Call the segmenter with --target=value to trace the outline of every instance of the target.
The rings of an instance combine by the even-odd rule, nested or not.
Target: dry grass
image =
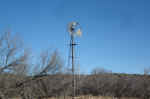
[[[74,98],[77,99],[118,99],[118,98],[109,97],[97,96],[81,96],[79,97]],[[52,97],[47,99],[72,99],[71,97],[64,97],[66,98],[62,97]],[[131,98],[127,97],[129,98],[123,97],[119,99],[140,99],[141,98],[137,98],[129,97]],[[14,99],[22,99],[20,98],[11,98]],[[46,99],[48,98],[44,98]]]
[[[77,99],[119,99],[117,98],[109,97],[95,96],[81,96],[79,97],[74,98]],[[70,97],[65,98],[63,97],[57,97],[59,98],[54,97],[52,98],[48,98],[51,99],[73,99]],[[137,98],[132,98],[134,97],[128,98],[122,97],[124,98],[119,98],[122,99],[139,99]]]

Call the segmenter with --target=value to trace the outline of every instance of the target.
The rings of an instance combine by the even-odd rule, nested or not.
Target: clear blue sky
[[[38,53],[44,49],[53,47],[58,49],[65,61],[67,61],[69,35],[68,35],[66,27],[68,23],[75,20],[79,22],[82,26],[83,36],[77,39],[81,43],[77,50],[80,53],[76,56],[80,56],[80,61],[81,71],[87,73],[92,69],[96,67],[102,67],[113,71],[114,72],[137,73],[142,73],[145,66],[146,67],[150,67],[150,5],[150,0],[0,0],[0,33],[1,33],[10,28],[12,32],[20,34],[24,40],[26,46],[32,48],[34,53]]]

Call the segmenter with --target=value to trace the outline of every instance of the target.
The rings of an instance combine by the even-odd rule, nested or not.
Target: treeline
[[[87,94],[98,95],[106,96],[119,97],[136,97],[142,99],[149,99],[150,97],[150,76],[145,75],[141,75],[123,74],[96,74],[92,75],[88,75],[81,88],[81,92],[83,92],[83,94]]]
[[[84,95],[103,96],[122,97],[136,97],[142,99],[149,99],[150,97],[150,76],[146,75],[139,75],[125,74],[127,75],[121,74],[112,74],[105,73],[101,74],[81,75],[76,76],[78,79],[76,85],[76,95]],[[49,97],[64,96],[62,97],[71,96],[72,94],[72,76],[69,74],[64,74],[46,75],[33,78],[34,77],[25,77],[25,78],[21,80],[19,79],[21,78],[14,75],[7,74],[5,74],[0,76],[0,91],[3,92],[3,95],[9,97],[22,97],[22,99],[39,99],[45,97]]]

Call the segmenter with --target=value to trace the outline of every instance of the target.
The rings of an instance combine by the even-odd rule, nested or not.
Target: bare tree
[[[144,75],[148,75],[150,72],[150,68],[144,68]]]
[[[57,75],[61,73],[62,72],[63,64],[61,59],[59,55],[57,50],[56,50],[53,52],[51,54],[49,50],[46,51],[42,52],[40,56],[39,62],[37,66],[40,67],[41,67],[39,71],[35,76],[50,75],[54,75],[52,76],[58,77]],[[38,84],[40,87],[39,86],[40,90],[41,92],[42,90],[41,95],[42,93],[44,94],[40,96],[49,96],[49,94],[48,87],[46,82],[44,82],[44,79],[40,79],[39,81],[38,79]],[[53,82],[57,83],[55,79],[53,79]],[[49,86],[52,87],[54,86]],[[57,88],[56,85],[55,87]]]
[[[9,78],[13,75],[10,74],[21,75],[25,75],[27,72],[28,65],[28,61],[29,53],[23,48],[23,44],[21,39],[16,35],[12,36],[10,32],[6,32],[0,36],[0,72],[1,76],[4,76],[6,81],[7,80],[8,80],[7,78],[11,79]],[[5,99],[5,98],[7,99],[8,97],[8,92],[13,89],[10,89],[9,86],[11,86],[15,83],[11,82],[6,82],[3,80],[1,80],[1,84],[2,83],[4,82],[4,86],[0,88],[0,98]]]
[[[31,76],[33,77],[28,77],[27,79],[23,79],[25,80],[20,82],[17,84],[17,87],[19,87],[21,91],[20,90],[21,94],[20,92],[22,98],[25,99],[29,99],[30,96],[32,98],[30,99],[34,98],[39,97],[37,98],[49,96],[49,91],[47,90],[51,87],[53,88],[55,86],[51,86],[49,87],[45,81],[43,81],[49,77],[51,77],[51,75],[55,77],[57,77],[57,75],[58,75],[62,72],[63,64],[60,57],[58,53],[58,51],[54,50],[56,51],[51,52],[48,50],[46,51],[45,51],[41,53],[39,59],[38,57],[38,61],[36,65],[35,63],[34,71],[38,71],[33,75]],[[56,84],[57,83],[55,79],[53,79],[53,82]],[[26,92],[28,90],[30,92]],[[25,89],[27,88],[27,90]],[[26,97],[27,95],[28,97]],[[57,87],[56,88],[57,90]],[[32,91],[33,90],[35,91]]]
[[[38,73],[38,74],[35,75],[51,74],[54,74],[61,73],[63,65],[62,61],[59,55],[57,50],[56,50],[53,52],[51,54],[49,50],[45,50],[47,51],[42,52],[39,59],[38,58],[38,62],[36,66],[38,66],[35,68],[39,68],[40,66],[40,69]]]
[[[0,61],[1,59],[0,64],[0,74],[6,72],[15,72],[15,73],[24,71],[26,70],[28,65],[27,64],[28,55],[29,55],[23,48],[21,40],[15,36],[14,37],[12,36],[11,35],[8,31],[8,34],[7,32],[3,34],[0,38]],[[21,68],[19,69],[20,71],[17,70],[17,68]]]
[[[111,73],[113,72],[100,67],[97,67],[93,69],[91,73],[92,74],[104,74]]]

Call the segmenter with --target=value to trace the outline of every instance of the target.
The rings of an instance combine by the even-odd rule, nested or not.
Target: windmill
[[[71,53],[71,58],[72,72],[72,89],[73,95],[72,99],[75,99],[76,93],[76,84],[75,86],[76,82],[76,79],[75,74],[76,76],[75,71],[75,56],[74,58],[75,54],[74,56],[75,52],[75,46],[78,44],[75,43],[75,39],[76,37],[80,37],[82,34],[80,24],[77,22],[73,22],[69,23],[68,27],[68,31],[70,35],[71,40],[70,43],[71,52],[70,55]]]

